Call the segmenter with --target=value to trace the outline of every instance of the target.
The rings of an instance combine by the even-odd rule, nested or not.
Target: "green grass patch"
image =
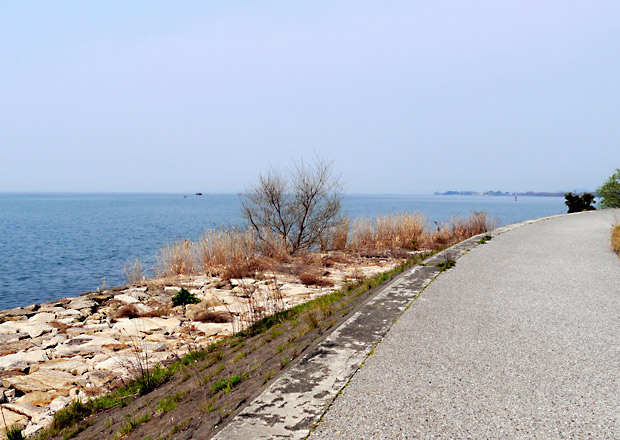
[[[248,378],[247,374],[242,375],[235,375],[230,377],[230,378],[217,381],[212,385],[211,389],[214,395],[220,391],[220,390],[224,390],[224,393],[228,393],[236,386]]]
[[[489,235],[485,235],[485,236],[481,238],[478,242],[478,244],[484,244],[492,239],[493,238]]]
[[[126,422],[123,426],[116,434],[113,438],[115,440],[119,439],[133,431],[135,428],[141,424],[149,421],[151,417],[149,413],[146,413],[141,415],[134,418],[128,415],[126,417]]]
[[[455,266],[456,265],[456,261],[453,259],[448,259],[448,260],[441,262],[438,264],[437,265],[441,272],[445,271]]]
[[[178,407],[178,403],[184,395],[184,392],[178,392],[178,393],[163,399],[157,404],[157,413],[164,414],[177,408]]]
[[[8,440],[23,440],[24,438],[22,433],[23,429],[21,426],[19,426],[15,425],[15,426],[8,427],[6,431],[6,435]]]

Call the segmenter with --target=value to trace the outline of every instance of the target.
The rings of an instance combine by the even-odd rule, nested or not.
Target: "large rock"
[[[40,407],[44,407],[48,405],[51,401],[63,394],[60,391],[50,390],[46,392],[40,391],[31,392],[20,397],[16,400],[16,404],[25,404],[34,405]]]
[[[75,376],[70,373],[62,371],[47,370],[45,371],[39,371],[23,376],[15,376],[1,379],[3,386],[14,388],[24,393],[28,393],[36,391],[44,392],[51,390],[63,391],[68,392],[77,385],[87,383],[87,377]]]
[[[95,370],[103,370],[122,373],[126,373],[138,366],[138,360],[135,356],[127,355],[118,355],[120,356],[115,356],[108,359],[95,365]]]
[[[125,304],[132,304],[140,302],[140,300],[132,296],[125,294],[115,295],[114,299],[120,301]]]
[[[55,313],[47,312],[40,312],[29,318],[28,319],[29,322],[37,322],[48,323],[55,319],[56,316]]]
[[[162,331],[166,333],[172,333],[177,331],[180,329],[181,321],[176,318],[161,318],[156,317],[152,318],[134,318],[136,319],[123,318],[119,319],[117,323],[114,324],[113,329],[119,331],[123,335],[135,337],[145,333],[151,333],[157,331]]]
[[[48,360],[45,350],[35,350],[28,352],[20,352],[0,357],[0,370],[17,369],[21,369],[34,363],[43,362]]]
[[[78,310],[87,309],[91,310],[95,308],[98,304],[94,301],[85,297],[79,297],[72,299],[69,303],[66,308],[71,309]]]
[[[82,375],[88,371],[89,367],[83,361],[71,359],[66,359],[58,358],[38,365],[39,371],[52,370],[58,370],[68,372],[74,375]]]
[[[6,434],[5,425],[9,427],[16,426],[25,427],[28,422],[28,418],[25,416],[6,409],[3,412],[4,419],[0,425],[0,438],[6,438]]]
[[[63,395],[54,399],[51,403],[50,401],[49,407],[50,411],[54,412],[54,413],[64,408],[71,403],[71,399],[67,396]]]

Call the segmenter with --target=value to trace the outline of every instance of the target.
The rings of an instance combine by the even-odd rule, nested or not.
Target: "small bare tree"
[[[265,174],[260,174],[258,184],[241,195],[242,203],[242,214],[262,242],[268,244],[272,235],[276,235],[292,255],[299,251],[317,247],[337,222],[341,207],[341,197],[342,185],[338,176],[334,174],[332,164],[318,158],[310,165],[306,165],[303,161],[295,162],[293,167],[286,173],[276,169],[271,169]]]

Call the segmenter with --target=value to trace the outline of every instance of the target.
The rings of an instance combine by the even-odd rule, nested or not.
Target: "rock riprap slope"
[[[54,413],[68,405],[74,399],[84,400],[104,394],[132,378],[136,367],[136,347],[142,354],[146,353],[151,364],[161,363],[227,336],[251,323],[257,310],[267,313],[275,307],[287,308],[331,291],[341,286],[344,280],[357,276],[368,276],[390,269],[398,264],[398,260],[381,260],[355,265],[331,267],[326,278],[333,287],[304,286],[295,277],[272,274],[259,279],[233,279],[226,281],[206,276],[179,277],[173,282],[155,281],[147,285],[94,292],[49,303],[8,310],[0,312],[0,397],[7,426],[20,425],[25,427],[24,435],[33,435],[52,422]],[[172,307],[172,298],[183,286],[201,300],[200,304]],[[266,300],[277,292],[278,301]],[[0,428],[0,438],[4,436],[4,422]],[[255,301],[250,307],[250,297]]]

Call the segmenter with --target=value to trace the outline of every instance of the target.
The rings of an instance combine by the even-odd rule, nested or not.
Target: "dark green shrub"
[[[616,172],[611,176],[606,181],[602,186],[597,189],[597,194],[601,199],[600,206],[604,208],[620,208],[620,169],[616,169]]]
[[[596,203],[594,200],[595,196],[593,194],[585,192],[581,195],[574,194],[571,192],[564,194],[565,199],[565,203],[568,208],[568,213],[580,212],[585,211],[595,210],[596,208],[591,204]]]
[[[173,304],[176,308],[176,306],[192,304],[197,304],[201,302],[201,300],[184,288],[181,288],[178,293],[173,296],[172,299]]]

